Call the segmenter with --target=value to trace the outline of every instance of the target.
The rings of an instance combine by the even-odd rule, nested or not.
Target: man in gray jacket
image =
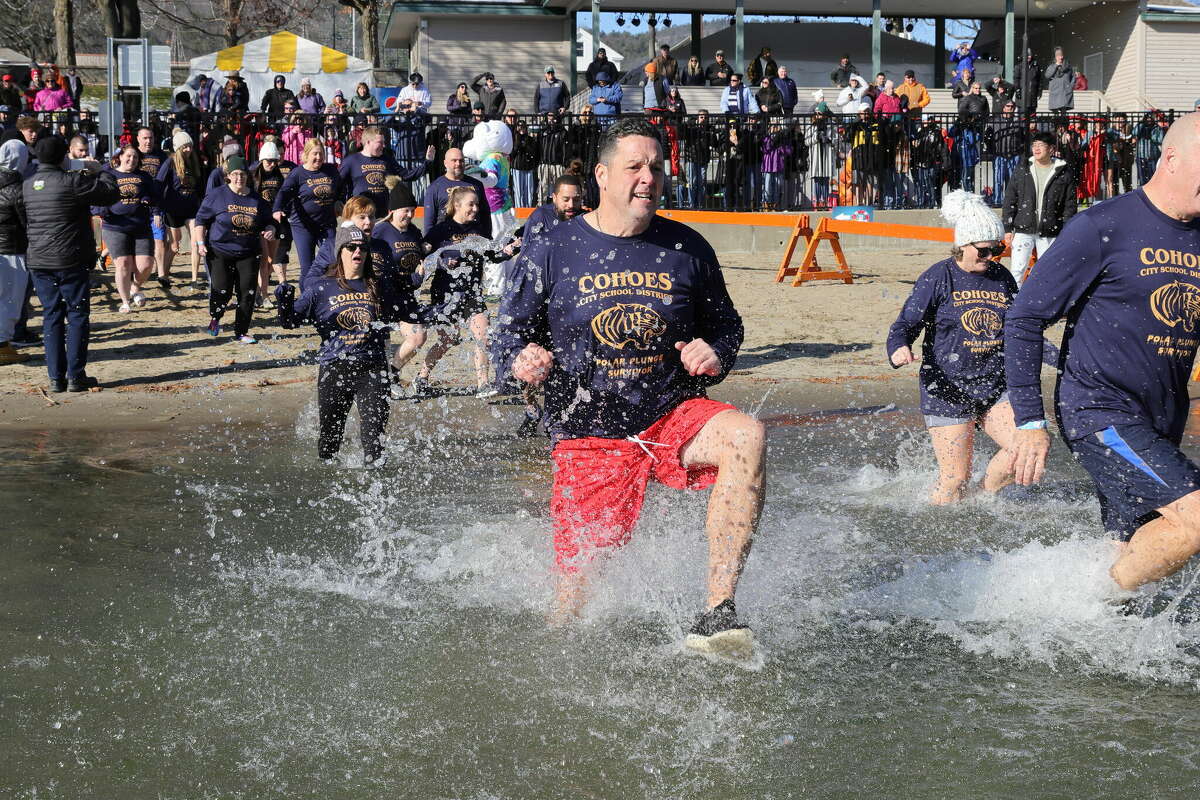
[[[1073,108],[1073,95],[1075,79],[1075,72],[1071,66],[1065,59],[1065,55],[1062,47],[1056,47],[1054,53],[1054,63],[1047,67],[1044,74],[1049,93],[1049,107],[1052,112],[1066,111]]]
[[[82,162],[80,171],[67,171],[64,167],[69,146],[61,137],[49,136],[38,142],[34,151],[39,164],[36,172],[22,184],[22,192],[27,218],[28,247],[26,261],[34,287],[43,308],[43,334],[50,392],[83,392],[99,384],[86,373],[90,322],[89,267],[96,258],[90,206],[108,206],[120,199],[115,178],[93,161]]]
[[[503,89],[496,81],[492,72],[485,72],[478,75],[471,81],[470,88],[477,94],[485,115],[489,119],[498,119],[503,116],[506,106],[506,97]]]

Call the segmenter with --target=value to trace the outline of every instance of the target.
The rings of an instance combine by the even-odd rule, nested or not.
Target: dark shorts
[[[104,228],[103,233],[103,240],[108,249],[109,255],[113,258],[132,256],[152,256],[154,251],[153,238],[143,233],[133,233]]]
[[[183,228],[187,226],[188,220],[194,218],[194,214],[190,217],[186,217],[176,216],[168,212],[163,212],[163,218],[165,226],[169,228]]]
[[[1128,541],[1139,527],[1160,516],[1157,510],[1200,488],[1200,468],[1184,455],[1175,443],[1143,424],[1120,424],[1067,443],[1069,449],[1093,479],[1099,499],[1103,524],[1108,532],[1122,541]]]

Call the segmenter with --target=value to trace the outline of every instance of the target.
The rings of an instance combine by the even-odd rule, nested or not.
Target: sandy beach
[[[186,258],[181,254],[174,268],[176,287],[166,293],[153,282],[146,290],[147,306],[130,314],[117,314],[119,302],[109,273],[95,273],[101,285],[93,291],[89,373],[100,380],[101,388],[85,394],[45,394],[46,375],[41,346],[26,349],[34,357],[24,364],[0,367],[0,426],[14,429],[151,427],[224,421],[286,421],[314,395],[316,368],[304,358],[319,342],[313,329],[284,330],[269,307],[257,312],[252,329],[258,345],[239,345],[228,330],[214,340],[202,330],[207,321],[207,295],[191,291],[179,278],[186,274]],[[724,273],[734,300],[745,320],[746,338],[733,373],[712,395],[741,402],[763,403],[763,410],[804,412],[821,409],[894,403],[902,407],[915,406],[917,394],[914,370],[893,371],[887,364],[883,345],[887,329],[920,272],[946,254],[943,247],[925,249],[855,253],[848,256],[856,277],[853,285],[829,281],[793,286],[774,282],[779,259],[739,254],[723,255]],[[435,384],[451,390],[471,385],[468,345],[454,348],[434,374]],[[450,397],[450,401],[470,407],[485,405],[470,397]],[[41,328],[36,299],[33,329]],[[415,373],[415,362],[406,369],[406,379]]]

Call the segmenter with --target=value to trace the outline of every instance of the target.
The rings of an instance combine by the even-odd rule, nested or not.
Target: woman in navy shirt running
[[[950,504],[962,498],[971,474],[975,427],[981,427],[1002,448],[989,462],[982,484],[984,492],[995,492],[1013,481],[1014,415],[1005,390],[1003,343],[1004,320],[1017,289],[1010,272],[994,259],[1004,251],[1002,224],[979,196],[960,191],[949,194],[943,202],[943,215],[956,225],[952,257],[936,263],[921,275],[888,335],[887,348],[894,369],[917,361],[910,348],[917,336],[924,332],[920,372],[921,408],[933,445],[940,472],[930,498],[934,505]]]
[[[303,151],[302,164],[291,170],[275,197],[274,214],[276,221],[282,221],[286,217],[289,221],[300,265],[300,285],[302,292],[307,286],[307,282],[320,274],[313,269],[314,257],[317,250],[327,240],[332,240],[338,211],[335,204],[341,195],[341,180],[335,167],[325,164],[324,143],[317,137],[306,142]]]

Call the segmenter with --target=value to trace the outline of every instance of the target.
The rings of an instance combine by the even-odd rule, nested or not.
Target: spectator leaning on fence
[[[316,91],[312,86],[310,79],[304,78],[301,82],[299,92],[296,97],[301,113],[316,114],[323,113],[326,108],[326,102],[321,94]]]
[[[360,114],[376,114],[380,113],[380,105],[378,100],[371,91],[368,85],[364,82],[359,82],[356,87],[354,96],[350,98],[349,105],[349,109],[351,113]]]
[[[418,72],[414,72],[409,75],[409,83],[399,92],[397,107],[400,112],[419,112],[428,114],[432,104],[432,96],[423,83],[423,76]]]

